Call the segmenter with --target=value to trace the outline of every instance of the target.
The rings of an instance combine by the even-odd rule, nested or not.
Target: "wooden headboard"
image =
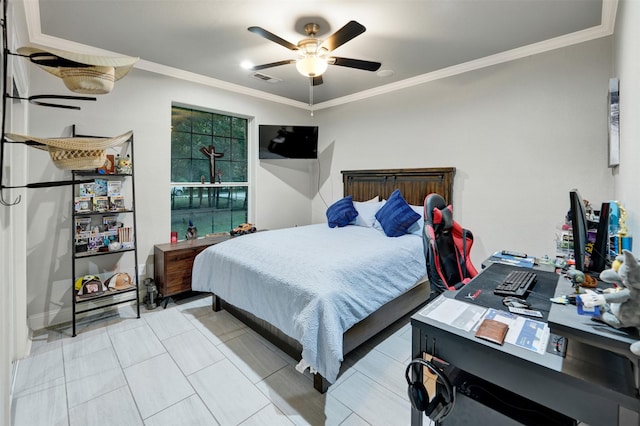
[[[382,199],[388,199],[390,195],[395,189],[399,189],[407,202],[413,205],[423,205],[425,196],[431,193],[439,193],[449,205],[453,200],[453,187],[455,171],[455,167],[442,167],[437,168],[395,169],[342,171],[343,179],[344,196],[352,195],[355,201],[366,201],[378,196]]]

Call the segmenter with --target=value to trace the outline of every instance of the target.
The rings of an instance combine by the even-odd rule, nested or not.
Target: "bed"
[[[301,360],[300,366],[313,368],[315,388],[323,393],[337,376],[344,355],[425,303],[429,294],[429,284],[424,280],[425,270],[421,233],[415,230],[397,238],[387,237],[381,230],[363,226],[328,227],[326,223],[245,235],[208,248],[195,258],[192,276],[192,290],[212,292],[214,310],[225,309],[267,338],[295,359]],[[342,171],[344,196],[352,195],[354,201],[364,202],[375,198],[386,199],[398,188],[409,205],[421,206],[426,195],[432,192],[440,193],[449,203],[452,198],[454,168],[423,168],[419,169],[398,169]],[[356,260],[361,265],[360,269],[355,268]]]

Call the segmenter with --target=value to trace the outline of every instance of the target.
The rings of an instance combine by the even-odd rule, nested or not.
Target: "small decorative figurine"
[[[217,172],[218,182],[219,184],[223,182],[222,181],[223,171],[219,169]]]
[[[189,225],[187,229],[185,237],[187,240],[196,239],[197,239],[198,235],[198,232],[196,227],[190,219],[189,221]]]
[[[125,159],[119,155],[116,158],[115,163],[116,173],[121,174],[131,174],[132,172],[132,163],[129,155],[127,155]]]

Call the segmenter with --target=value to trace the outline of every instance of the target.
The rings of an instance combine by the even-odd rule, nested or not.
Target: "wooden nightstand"
[[[232,237],[227,234],[223,235],[192,240],[187,240],[176,243],[171,243],[159,244],[154,246],[154,268],[155,282],[158,290],[164,298],[188,291],[191,291],[191,280],[192,268],[195,256],[208,247],[212,245],[226,241]]]

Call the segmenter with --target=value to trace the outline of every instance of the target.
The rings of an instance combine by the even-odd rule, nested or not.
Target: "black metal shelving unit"
[[[72,266],[72,335],[76,337],[77,315],[126,303],[135,302],[138,319],[140,316],[139,285],[137,230],[135,200],[135,187],[133,153],[133,135],[128,142],[131,161],[131,173],[100,174],[96,171],[72,170],[72,201],[76,197],[80,183],[93,182],[96,178],[109,180],[122,179],[130,184],[131,194],[130,207],[122,210],[110,210],[98,212],[77,212],[72,204],[72,214],[73,234],[71,240]],[[133,254],[134,262],[134,275],[131,279],[134,285],[132,288],[121,290],[108,290],[101,294],[93,296],[78,296],[75,287],[75,282],[78,277],[79,263],[100,256],[116,256],[126,253]],[[110,216],[114,215],[127,215],[131,217],[132,229],[132,247],[109,251],[81,252],[76,252],[76,218],[86,217],[88,218]],[[117,297],[118,301],[104,302]],[[120,297],[124,294],[128,295],[132,293],[129,297]],[[89,304],[94,301],[93,307]]]

